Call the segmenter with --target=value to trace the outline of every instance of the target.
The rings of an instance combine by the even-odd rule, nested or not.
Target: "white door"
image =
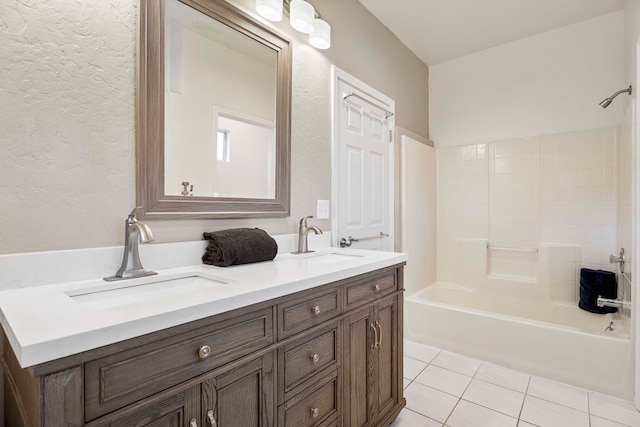
[[[394,104],[392,100],[338,69],[334,69],[334,109],[333,116],[334,138],[333,146],[334,156],[333,191],[334,216],[332,233],[336,247],[345,245],[354,248],[392,251],[394,239],[393,232],[393,137],[392,133],[393,123]]]

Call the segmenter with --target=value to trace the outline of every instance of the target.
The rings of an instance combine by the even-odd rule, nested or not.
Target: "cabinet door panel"
[[[398,318],[397,301],[398,297],[392,297],[381,301],[377,307],[376,318],[376,326],[378,330],[379,339],[377,367],[377,382],[378,416],[380,419],[398,403],[398,395],[399,374],[397,366],[398,358],[398,341],[397,326]]]
[[[374,332],[372,320],[372,309],[367,308],[353,313],[345,323],[346,327],[345,337],[347,341],[345,355],[345,364],[347,368],[346,406],[345,414],[347,426],[358,427],[369,425],[373,418],[373,366],[375,362],[373,353],[373,336]]]
[[[275,391],[273,374],[274,370],[274,358],[273,353],[269,353],[244,365],[222,373],[209,380],[202,383],[202,402],[204,415],[210,412],[219,427],[269,427],[273,425],[274,415],[274,399]]]
[[[201,414],[200,407],[200,393],[199,386],[195,386],[163,398],[153,398],[134,404],[122,411],[124,414],[117,416],[107,416],[108,420],[96,424],[96,426],[113,427],[119,427],[123,426],[132,427],[183,427],[188,426],[191,419],[199,420]]]

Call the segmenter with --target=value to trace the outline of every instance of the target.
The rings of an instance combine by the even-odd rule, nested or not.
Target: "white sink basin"
[[[345,261],[352,261],[362,257],[362,255],[351,254],[337,253],[313,253],[300,258],[299,259],[309,263],[328,264],[332,264]]]
[[[120,307],[133,304],[145,303],[152,304],[154,300],[170,298],[174,296],[207,292],[226,284],[224,280],[203,276],[193,272],[183,277],[167,277],[157,276],[129,282],[125,281],[97,286],[92,288],[88,288],[66,291],[66,295],[76,302],[86,307],[105,309]]]

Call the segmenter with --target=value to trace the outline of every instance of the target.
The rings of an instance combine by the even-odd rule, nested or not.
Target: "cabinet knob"
[[[199,358],[203,360],[207,358],[211,355],[211,349],[209,345],[204,345],[199,348],[198,353]]]
[[[189,427],[198,427],[197,422],[198,421],[194,418],[192,418],[189,423]]]
[[[374,292],[378,292],[380,291],[380,287],[379,284],[375,284],[377,285],[373,286],[373,290]]]
[[[210,426],[215,427],[217,427],[217,423],[214,416],[213,411],[214,410],[211,410],[207,411],[207,420]]]
[[[318,362],[320,358],[318,354],[317,353],[310,355],[310,358],[312,362],[312,363],[316,363]]]
[[[319,415],[319,408],[314,408],[310,410],[311,415],[313,418],[317,418]]]
[[[321,311],[320,306],[317,305],[313,307],[312,310],[313,315],[319,315]]]

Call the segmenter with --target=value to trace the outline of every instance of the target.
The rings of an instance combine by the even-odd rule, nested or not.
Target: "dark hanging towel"
[[[584,310],[594,313],[603,314],[617,312],[617,307],[597,307],[597,301],[598,295],[604,298],[617,299],[617,283],[615,273],[609,271],[597,270],[582,268],[580,271],[580,294],[579,307]]]

